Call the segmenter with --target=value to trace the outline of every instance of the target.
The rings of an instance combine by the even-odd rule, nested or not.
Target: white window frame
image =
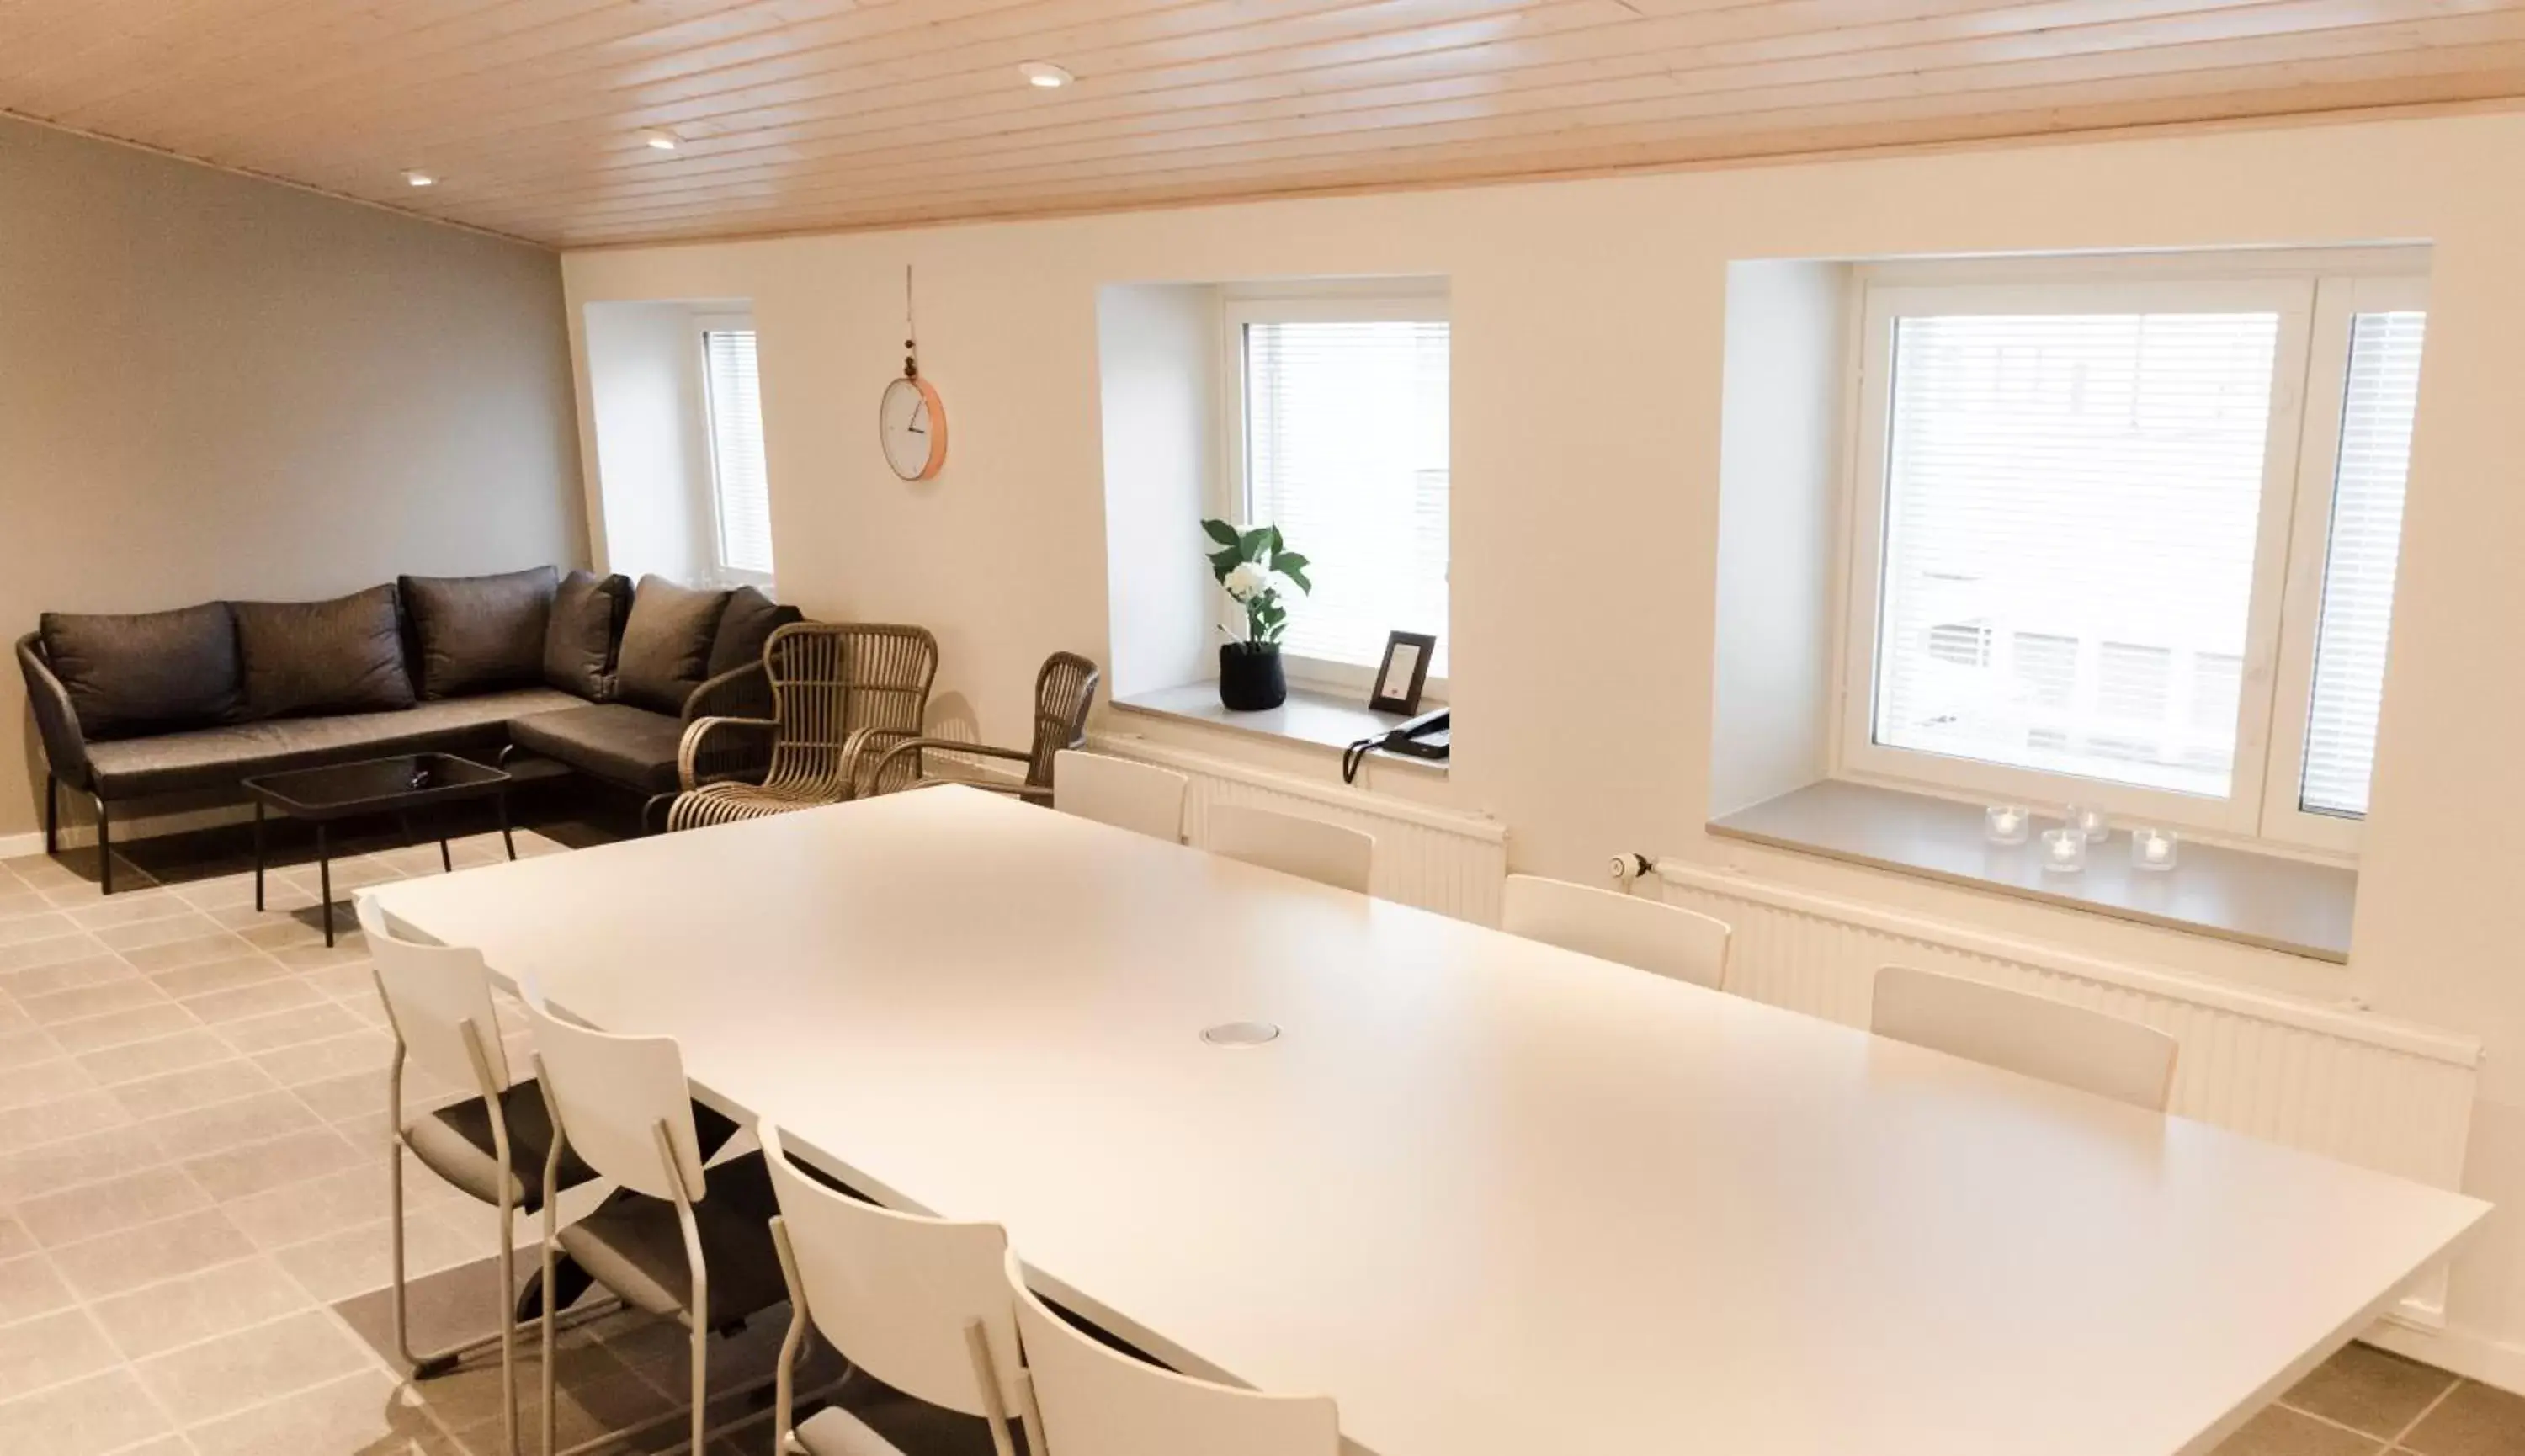
[[[1209,504],[1211,516],[1245,525],[1253,522],[1247,431],[1245,326],[1257,323],[1340,323],[1372,322],[1451,323],[1449,297],[1442,287],[1423,289],[1398,287],[1393,279],[1290,286],[1239,285],[1220,288],[1221,403],[1220,467],[1213,475],[1220,487]],[[1292,683],[1338,695],[1363,697],[1373,688],[1378,668],[1283,653],[1284,671]],[[1434,706],[1449,701],[1449,678],[1433,675],[1424,681],[1424,703]],[[1453,617],[1452,567],[1452,494],[1449,515],[1449,617]],[[1451,621],[1437,626],[1452,660]],[[1454,415],[1452,387],[1449,400],[1451,446]],[[1306,542],[1291,542],[1292,549],[1305,553]]]
[[[774,575],[736,568],[726,561],[726,538],[716,414],[711,399],[711,377],[707,340],[709,333],[742,331],[756,334],[758,377],[760,373],[761,333],[752,316],[744,313],[696,313],[691,318],[693,345],[698,359],[697,389],[704,448],[707,506],[711,527],[711,556],[716,577],[723,585],[751,585],[767,590],[774,585]]]
[[[1844,592],[1835,678],[1839,697],[1828,768],[1833,777],[1994,802],[2092,804],[2126,822],[2147,822],[2319,857],[2354,856],[2362,822],[2297,808],[2352,324],[2355,313],[2426,306],[2425,254],[2413,249],[2376,248],[2286,253],[1933,262],[1861,267],[1854,276],[1862,297],[1853,320],[1851,449],[1847,460]],[[2129,313],[2149,311],[2271,312],[2279,317],[2230,793],[2224,800],[1883,745],[1874,739],[1895,319],[1908,315]]]

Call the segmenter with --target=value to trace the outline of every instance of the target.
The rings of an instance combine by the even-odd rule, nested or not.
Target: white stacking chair
[[[708,1337],[781,1302],[787,1293],[768,1226],[777,1209],[762,1155],[752,1152],[706,1169],[679,1049],[672,1037],[610,1035],[561,1021],[530,988],[525,1000],[537,1046],[538,1075],[556,1130],[550,1167],[569,1150],[622,1187],[600,1207],[566,1228],[559,1226],[552,1200],[545,1203],[542,1249],[547,1288],[562,1251],[628,1305],[685,1324],[690,1331],[690,1454],[703,1456],[708,1439]],[[543,1452],[556,1454],[555,1318],[546,1299],[541,1330]],[[619,1440],[619,1431],[572,1449],[586,1450]],[[634,1430],[671,1419],[671,1412]]]
[[[1660,901],[1533,876],[1511,875],[1505,880],[1502,929],[1510,933],[1715,989],[1724,988],[1732,929],[1726,922]]]
[[[1060,811],[1176,843],[1181,841],[1183,806],[1189,784],[1188,776],[1159,767],[1081,750],[1064,750],[1054,757],[1053,805]]]
[[[2163,1113],[2168,1104],[2178,1049],[2175,1037],[2141,1023],[1964,978],[1890,964],[1880,969],[1874,980],[1871,1029],[1875,1033]]]
[[[1014,1308],[1003,1275],[1007,1238],[999,1225],[952,1222],[890,1211],[834,1189],[809,1177],[790,1161],[773,1123],[757,1125],[780,1212],[771,1225],[793,1309],[777,1371],[775,1451],[821,1456],[899,1456],[899,1449],[850,1412],[831,1406],[794,1425],[794,1372],[812,1327],[853,1366],[916,1400],[986,1421],[995,1456],[1015,1456],[1008,1425],[1025,1409]],[[1040,1451],[1040,1441],[1029,1431],[1028,1450]]]
[[[1031,1292],[1014,1251],[1005,1260],[1005,1278],[1014,1294],[1032,1405],[1030,1416],[1043,1442],[1032,1456],[1338,1456],[1341,1447],[1336,1405],[1330,1397],[1263,1393],[1183,1376],[1115,1350],[1075,1329]]]
[[[1271,810],[1239,805],[1217,805],[1209,812],[1208,849],[1223,856],[1363,894],[1368,894],[1375,841],[1371,835],[1340,826]]]

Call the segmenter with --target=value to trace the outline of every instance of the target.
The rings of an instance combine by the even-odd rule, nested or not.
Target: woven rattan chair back
[[[772,701],[773,736],[769,771],[760,784],[716,783],[680,795],[668,812],[670,828],[686,828],[850,799],[870,786],[850,781],[855,765],[872,764],[887,743],[918,736],[939,657],[933,634],[917,626],[807,622],[782,626],[766,642],[765,663]]]
[[[1084,746],[1086,723],[1102,674],[1094,661],[1070,652],[1057,652],[1047,658],[1038,673],[1034,731],[1024,781],[1031,786],[1049,788],[1054,779],[1054,760],[1060,752]]]

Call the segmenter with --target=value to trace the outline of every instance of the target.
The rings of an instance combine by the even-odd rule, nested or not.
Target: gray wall
[[[0,118],[0,629],[13,639],[44,610],[145,611],[219,597],[302,598],[337,594],[409,573],[453,575],[586,561],[587,546],[560,271],[552,254]],[[0,678],[0,836],[39,825],[40,764],[14,661]]]

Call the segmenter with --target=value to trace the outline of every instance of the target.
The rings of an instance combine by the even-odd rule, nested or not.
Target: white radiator
[[[1193,845],[1207,844],[1209,809],[1228,802],[1276,809],[1357,828],[1376,837],[1372,889],[1377,896],[1490,926],[1498,925],[1506,862],[1506,828],[1488,818],[1443,810],[1336,783],[1319,783],[1145,740],[1099,737],[1097,751],[1169,768],[1191,778],[1186,807],[1186,836]]]
[[[1705,868],[1669,863],[1657,871],[1665,900],[1715,916],[1733,926],[1728,990],[1857,1027],[1867,1024],[1874,971],[1890,961],[1961,974],[2148,1023],[2174,1035],[2180,1043],[2172,1112],[2339,1160],[2452,1189],[2460,1184],[2480,1041],[2243,986],[2219,984]],[[2426,1330],[2444,1328],[2442,1271],[2413,1288],[2395,1317]]]

